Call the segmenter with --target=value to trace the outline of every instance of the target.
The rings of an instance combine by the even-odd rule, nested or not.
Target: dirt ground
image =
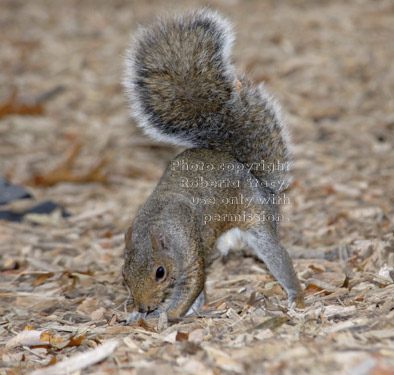
[[[132,306],[125,306],[128,294],[122,282],[123,233],[156,184],[169,160],[180,151],[151,141],[135,129],[135,123],[129,118],[121,85],[123,55],[131,33],[166,10],[188,9],[203,5],[198,1],[0,0],[0,176],[27,187],[35,199],[5,207],[20,211],[25,205],[52,199],[71,215],[64,219],[57,210],[49,215],[26,215],[23,223],[0,221],[0,374],[290,374],[394,375],[394,42],[394,4],[391,0],[313,1],[214,0],[205,2],[232,19],[237,37],[232,57],[240,73],[247,71],[255,82],[265,81],[270,91],[279,99],[293,136],[294,150],[294,181],[288,193],[292,203],[282,207],[287,219],[280,227],[282,241],[294,258],[297,271],[307,296],[305,310],[287,309],[287,297],[261,262],[234,253],[224,262],[218,258],[211,267],[207,282],[208,304],[202,315],[167,322],[164,318],[127,326],[124,322]]]

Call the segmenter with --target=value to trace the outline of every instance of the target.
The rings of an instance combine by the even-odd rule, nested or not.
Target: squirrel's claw
[[[126,324],[129,324],[134,322],[138,322],[140,319],[145,320],[147,315],[147,313],[141,313],[137,311],[133,311],[129,316],[127,319]]]

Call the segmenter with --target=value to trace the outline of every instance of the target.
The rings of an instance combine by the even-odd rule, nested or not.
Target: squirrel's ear
[[[153,249],[158,250],[167,250],[169,249],[169,245],[168,240],[163,230],[162,229],[155,226],[150,227],[150,235],[152,246]]]
[[[126,247],[129,247],[129,245],[131,241],[132,235],[132,229],[133,228],[129,227],[125,234],[125,243]]]

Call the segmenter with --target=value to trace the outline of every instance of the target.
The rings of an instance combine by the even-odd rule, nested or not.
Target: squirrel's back
[[[215,149],[230,152],[235,158],[249,167],[254,175],[275,193],[281,192],[289,183],[290,177],[288,172],[291,158],[286,128],[281,118],[278,105],[265,90],[263,85],[253,86],[244,78],[238,79],[230,58],[233,36],[231,24],[217,13],[205,8],[185,15],[157,21],[148,28],[141,30],[135,38],[127,54],[124,84],[132,112],[138,123],[149,136],[159,140],[183,146]]]

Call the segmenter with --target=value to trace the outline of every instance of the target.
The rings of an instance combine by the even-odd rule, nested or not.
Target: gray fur
[[[141,29],[129,48],[125,62],[125,76],[123,82],[132,112],[139,126],[152,138],[178,145],[189,147],[201,147],[229,152],[239,161],[245,164],[255,163],[251,170],[259,180],[265,183],[268,188],[278,194],[287,187],[291,180],[289,173],[291,158],[288,133],[281,116],[279,105],[267,92],[263,85],[253,86],[245,77],[237,78],[230,57],[231,47],[234,39],[230,22],[215,12],[205,9],[164,20],[160,19],[146,29]],[[267,165],[286,166],[286,170],[267,171]]]
[[[168,167],[151,196],[141,208],[125,237],[126,243],[124,277],[131,294],[135,311],[128,321],[159,315],[161,311],[167,311],[169,317],[183,316],[199,309],[204,302],[205,271],[212,259],[212,251],[216,248],[222,253],[245,246],[250,247],[267,266],[289,295],[289,304],[303,305],[303,292],[290,258],[278,239],[277,224],[275,220],[277,207],[266,199],[285,190],[290,180],[288,169],[290,158],[288,134],[280,114],[279,106],[262,85],[254,86],[245,77],[237,78],[230,57],[233,35],[230,23],[218,14],[207,9],[156,22],[148,28],[140,30],[127,54],[124,84],[132,112],[138,123],[148,135],[156,139],[192,148],[183,152],[171,161],[177,165],[181,163],[213,166],[197,171]],[[233,181],[236,185],[218,186],[214,184],[181,186],[182,178],[188,181],[201,180],[208,182]],[[283,169],[272,172],[271,168],[278,163]],[[165,270],[164,276],[157,277],[158,269]],[[235,200],[230,203],[225,200],[232,196]]]

